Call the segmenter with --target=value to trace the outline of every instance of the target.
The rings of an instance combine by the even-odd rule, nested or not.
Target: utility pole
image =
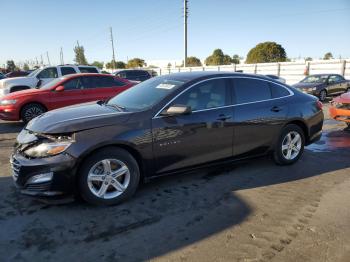
[[[115,67],[114,69],[115,64],[116,60],[115,62],[115,56],[114,45],[114,41],[113,36],[112,27],[110,27],[110,38],[112,46],[112,68],[114,71]]]
[[[64,64],[63,51],[62,47],[61,46],[60,53],[60,63],[63,65]]]
[[[188,0],[184,0],[184,67],[188,66],[187,65],[187,22],[188,14],[188,10],[187,3],[188,5]]]
[[[51,65],[50,62],[48,51],[46,52],[47,56],[48,64]]]

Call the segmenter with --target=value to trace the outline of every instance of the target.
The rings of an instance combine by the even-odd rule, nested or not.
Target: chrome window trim
[[[184,93],[191,88],[194,87],[199,84],[212,80],[218,79],[237,78],[245,78],[264,81],[272,83],[280,86],[286,89],[289,93],[289,95],[276,98],[274,98],[262,100],[237,104],[228,105],[219,107],[215,107],[206,109],[203,109],[192,111],[192,113],[200,112],[223,108],[232,107],[244,105],[257,103],[269,101],[276,100],[292,96],[294,95],[294,92],[285,86],[279,83],[266,79],[262,79],[257,77],[241,76],[227,76],[223,77],[216,77],[208,79],[203,80],[192,85],[188,87],[173,98],[164,106],[158,111],[152,119],[161,118],[166,117],[164,116],[159,115],[162,111],[178,97]]]

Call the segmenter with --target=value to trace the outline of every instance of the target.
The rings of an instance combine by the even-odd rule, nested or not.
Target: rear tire
[[[81,197],[87,202],[94,205],[116,205],[132,197],[136,191],[140,180],[140,175],[138,163],[130,153],[123,149],[115,147],[108,147],[98,151],[89,157],[83,162],[78,175],[78,186]]]
[[[32,119],[46,112],[47,111],[46,108],[39,104],[35,103],[31,103],[24,106],[21,110],[21,118],[24,123],[27,123]]]
[[[289,124],[283,128],[280,136],[274,150],[273,157],[276,164],[281,165],[289,165],[293,164],[298,161],[302,154],[304,150],[305,140],[305,135],[302,129],[297,125],[293,124]]]
[[[327,91],[324,89],[320,91],[319,95],[319,99],[322,103],[323,102],[326,100],[327,96]]]

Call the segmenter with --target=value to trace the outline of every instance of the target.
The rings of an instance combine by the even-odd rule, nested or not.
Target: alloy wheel
[[[320,93],[320,99],[321,101],[325,101],[325,100],[327,96],[327,94],[325,90],[322,90]]]
[[[29,121],[37,116],[38,116],[44,113],[44,112],[40,107],[36,106],[31,106],[31,107],[27,109],[24,113],[24,118],[28,121]]]
[[[302,140],[301,136],[298,132],[294,131],[292,131],[288,133],[287,134],[284,138],[282,144],[282,153],[284,158],[288,160],[292,160],[296,158],[299,154],[302,146]]]
[[[117,159],[105,159],[100,161],[93,165],[88,174],[87,179],[88,186],[91,192],[92,193],[99,198],[106,199],[112,199],[117,197],[123,193],[127,188],[130,182],[130,171],[126,164],[121,161]]]

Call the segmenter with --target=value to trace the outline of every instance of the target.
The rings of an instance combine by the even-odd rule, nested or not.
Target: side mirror
[[[61,86],[56,87],[55,90],[56,92],[60,92],[64,91],[64,86],[61,85]]]
[[[172,116],[183,115],[187,115],[192,113],[191,107],[190,106],[178,105],[174,105],[165,110],[160,114],[163,116]]]
[[[38,81],[36,85],[37,89],[38,88],[41,86],[42,82],[41,78],[40,80],[39,78]]]

